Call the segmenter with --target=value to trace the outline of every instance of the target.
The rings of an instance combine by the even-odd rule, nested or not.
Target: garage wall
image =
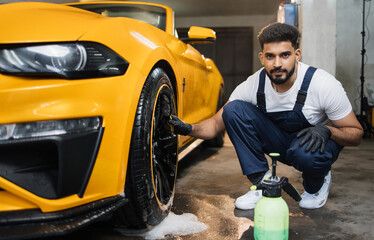
[[[357,113],[360,113],[360,89],[361,83],[360,79],[361,73],[361,63],[362,33],[363,0],[337,0],[337,41],[336,76],[343,84],[345,88],[353,106]],[[369,99],[369,104],[374,105],[374,31],[374,7],[373,2],[366,1],[365,3],[366,9],[367,25],[365,41],[367,43],[365,47],[367,58],[365,58],[366,63],[365,68],[365,94]],[[368,14],[370,4],[371,2],[371,11],[369,15]],[[368,91],[367,87],[371,87],[372,91]]]
[[[312,1],[302,1],[301,9],[302,27],[301,25],[302,42],[301,46],[302,50],[302,61],[309,65],[324,69],[331,74],[335,76],[336,66],[336,0],[314,0]]]
[[[334,75],[343,84],[354,110],[357,114],[360,112],[361,60],[362,36],[362,24],[363,0],[321,0],[307,1],[301,1],[302,11],[302,26],[303,42],[302,46],[303,54],[303,61],[307,63],[324,69]],[[365,94],[369,99],[369,105],[374,105],[374,44],[373,37],[368,41],[369,36],[374,34],[374,6],[369,7],[372,1],[366,1],[366,36],[365,40],[366,44],[365,71]],[[369,8],[371,13],[369,14]]]

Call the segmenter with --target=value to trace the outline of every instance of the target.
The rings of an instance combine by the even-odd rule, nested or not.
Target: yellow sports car
[[[223,79],[212,60],[204,57],[190,45],[215,41],[215,33],[210,29],[191,26],[188,39],[179,39],[174,24],[174,14],[171,8],[162,5],[136,2],[106,2],[68,4],[34,3],[29,2],[0,4],[0,226],[0,238],[21,238],[63,234],[97,220],[111,218],[115,224],[136,228],[146,228],[157,224],[168,214],[173,200],[178,161],[195,140],[189,137],[177,136],[167,122],[171,114],[177,115],[186,122],[193,123],[211,117],[223,103]]]

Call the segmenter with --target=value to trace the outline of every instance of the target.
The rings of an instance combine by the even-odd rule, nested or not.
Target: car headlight
[[[52,136],[90,131],[99,129],[101,125],[101,117],[89,117],[87,118],[69,119],[31,122],[8,124],[4,124],[0,125],[0,140],[7,140],[28,138],[33,137]]]
[[[0,72],[6,74],[41,74],[58,75],[68,79],[89,78],[124,75],[129,63],[110,49],[100,44],[91,42],[76,42],[74,43],[61,43],[25,46],[16,46],[0,48]]]

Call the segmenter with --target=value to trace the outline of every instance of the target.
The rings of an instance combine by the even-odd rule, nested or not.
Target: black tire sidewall
[[[153,226],[158,224],[166,217],[170,210],[174,195],[175,183],[173,189],[173,193],[169,202],[165,205],[160,204],[157,198],[153,184],[151,146],[152,144],[151,138],[152,132],[152,127],[153,111],[157,100],[158,94],[164,88],[169,92],[175,104],[175,97],[171,83],[166,73],[161,68],[156,68],[151,73],[147,79],[144,86],[140,97],[134,122],[134,126],[132,136],[128,169],[125,191],[125,195],[129,198],[133,208],[140,222],[144,222],[144,226]]]

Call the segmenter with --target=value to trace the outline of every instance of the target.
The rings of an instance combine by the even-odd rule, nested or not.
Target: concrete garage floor
[[[196,234],[184,236],[169,236],[165,239],[202,240],[214,239],[216,240],[253,239],[253,210],[243,211],[234,208],[235,199],[249,190],[250,185],[246,177],[242,175],[235,151],[230,141],[226,135],[224,147],[219,149],[199,147],[179,163],[179,175],[177,183],[177,188],[172,211],[176,214],[191,213],[197,216],[199,221],[204,223],[209,227],[206,231]],[[332,185],[329,198],[326,204],[323,208],[315,210],[300,209],[296,202],[284,193],[283,197],[290,208],[290,221],[289,240],[315,240],[319,239],[340,240],[348,239],[363,240],[369,240],[374,239],[373,217],[374,216],[374,139],[364,139],[362,144],[357,147],[346,147],[333,167],[332,172]],[[140,237],[125,237],[104,224],[99,223],[73,234],[63,237],[56,237],[50,239],[96,239],[127,240],[144,239]],[[279,163],[276,175],[288,177],[290,182],[302,193],[303,191],[301,175],[297,170]]]

